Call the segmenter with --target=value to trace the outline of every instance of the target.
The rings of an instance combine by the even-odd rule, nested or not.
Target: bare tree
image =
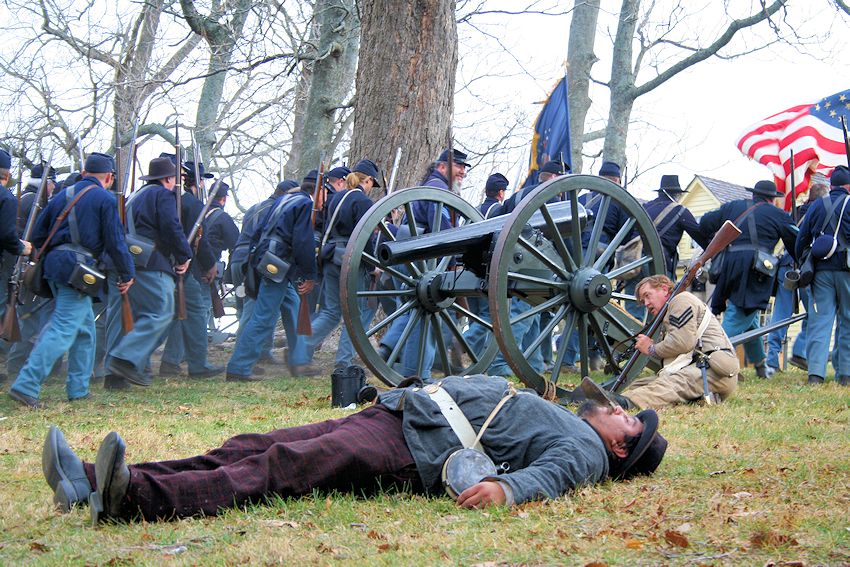
[[[589,93],[592,67],[598,60],[594,50],[600,4],[599,0],[576,0],[571,20],[568,48],[568,102],[570,118],[571,162],[573,171],[582,172],[582,151],[586,118],[592,103]]]

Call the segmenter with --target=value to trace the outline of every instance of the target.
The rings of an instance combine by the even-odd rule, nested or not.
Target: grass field
[[[662,431],[671,443],[666,458],[654,477],[586,488],[557,500],[482,511],[463,511],[448,499],[391,494],[367,500],[336,494],[273,501],[244,510],[233,510],[217,518],[90,527],[88,508],[62,515],[52,509],[51,492],[40,471],[41,446],[49,425],[58,424],[83,460],[93,460],[101,439],[113,429],[126,439],[128,462],[176,458],[204,452],[237,433],[263,431],[344,415],[344,410],[331,409],[329,379],[272,378],[259,384],[231,384],[222,380],[157,379],[153,387],[112,394],[95,385],[91,400],[65,404],[63,386],[52,379],[41,398],[51,403],[45,411],[25,411],[3,394],[0,401],[0,565],[258,564],[499,565],[507,564],[646,565],[850,565],[850,390],[830,382],[820,388],[803,386],[804,374],[789,371],[765,382],[748,376],[733,399],[717,407],[679,407],[661,411]]]

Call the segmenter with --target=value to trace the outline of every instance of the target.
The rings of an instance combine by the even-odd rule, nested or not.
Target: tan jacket
[[[696,348],[698,327],[709,307],[690,292],[680,292],[670,303],[662,325],[663,333],[663,339],[655,344],[655,350],[658,357],[666,360],[674,358],[679,355],[692,352]],[[708,352],[725,349],[733,350],[732,344],[716,318],[711,314],[709,323],[702,337],[702,352]]]

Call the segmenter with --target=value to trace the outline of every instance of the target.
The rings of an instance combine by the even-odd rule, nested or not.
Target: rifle
[[[16,231],[20,230],[21,226],[20,220],[21,212],[22,183],[22,181],[24,170],[24,164],[22,158],[19,165],[19,176],[18,176],[16,193],[17,203],[16,219],[15,223]],[[23,156],[23,152],[21,155]]]
[[[799,224],[798,212],[796,200],[797,199],[796,188],[794,151],[791,149],[790,160],[790,164],[791,170],[790,174],[791,192],[791,201],[792,218],[795,225]],[[792,291],[793,314],[799,313],[799,289],[796,284]],[[799,267],[796,260],[792,258],[792,271],[798,271]],[[787,344],[787,332],[783,341]],[[799,273],[796,280],[799,281]],[[784,286],[784,281],[780,283]]]
[[[81,164],[79,165],[81,172],[84,167],[85,159],[80,137],[78,134],[76,137],[76,143],[78,151],[79,163]],[[116,150],[117,152],[117,145]]]
[[[724,249],[743,232],[730,221],[726,220],[701,255],[692,260],[687,271],[675,286],[666,302],[652,320],[644,334],[651,337],[657,333],[669,308],[669,304],[676,295],[687,288],[692,282],[700,268],[718,253]],[[635,350],[612,385],[611,390],[616,392],[623,384],[642,353]]]
[[[9,342],[17,342],[22,341],[16,307],[19,301],[20,287],[26,261],[26,257],[22,255],[17,258],[13,274],[8,284],[7,302],[0,333],[0,338]],[[33,232],[36,219],[41,209],[42,198],[47,189],[48,174],[54,149],[51,153],[43,173],[42,178],[26,223],[21,239],[29,242]]]
[[[128,158],[129,163],[127,163],[123,175],[120,166],[121,147],[120,142],[120,135],[116,125],[116,137],[115,141],[117,178],[115,182],[114,191],[117,197],[119,216],[125,231],[127,226],[126,211],[126,187],[131,184],[130,172],[134,167],[133,163],[135,159],[136,143],[136,139],[138,131],[139,117],[137,117],[134,124]],[[122,330],[125,335],[133,331],[134,327],[134,319],[129,297],[127,293],[121,293],[121,314]],[[119,184],[118,179],[122,179],[123,183]]]
[[[313,228],[315,229],[318,213],[324,208],[326,191],[323,186],[324,170],[324,152],[322,152],[318,169],[317,179],[313,194],[313,207],[311,220]]]
[[[195,180],[197,192],[197,196],[202,202],[206,202],[206,195],[205,195],[201,185],[200,168],[200,156],[199,149],[194,136],[194,130],[190,129],[191,142],[194,161],[193,163],[194,167]]]
[[[219,178],[212,186],[207,196],[207,199],[201,212],[192,227],[188,240],[191,248],[195,239],[203,235],[203,223],[215,198],[220,179]],[[220,294],[215,285],[215,281],[210,282],[210,295],[212,306],[213,316],[218,319],[224,316],[224,308]],[[196,172],[198,168],[196,161]]]
[[[182,228],[182,159],[181,148],[179,138],[179,122],[175,121],[175,143],[176,165],[176,183],[174,189],[178,220]],[[187,318],[184,282],[183,274],[176,274],[175,297],[175,318],[178,320],[184,320]]]
[[[840,121],[842,125],[843,131],[845,148],[845,152],[848,162],[848,166],[850,166],[850,138],[848,138],[848,131],[846,123],[846,119],[844,115],[840,115]]]
[[[386,194],[389,195],[392,191],[395,184],[396,176],[401,156],[402,150],[400,146],[399,146],[396,151],[394,162],[390,177],[389,184],[385,185],[386,189]]]

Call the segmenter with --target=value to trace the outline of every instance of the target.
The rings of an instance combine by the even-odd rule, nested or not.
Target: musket
[[[178,221],[182,228],[182,152],[179,139],[179,121],[175,120],[175,143],[176,165],[176,181],[174,189]],[[184,282],[183,274],[177,274],[175,285],[175,318],[178,320],[184,320],[187,318]]]
[[[700,256],[692,259],[687,271],[672,290],[668,299],[653,319],[644,334],[650,337],[654,336],[660,328],[671,302],[676,295],[685,290],[692,282],[700,268],[718,253],[724,249],[741,234],[741,230],[728,220],[726,220]],[[611,390],[617,392],[623,384],[642,353],[635,350],[612,385]]]
[[[18,303],[21,282],[26,262],[26,257],[22,255],[17,258],[13,273],[8,285],[7,303],[3,319],[2,330],[0,330],[0,338],[9,342],[17,342],[21,341],[21,336],[16,307]],[[30,241],[36,220],[41,209],[41,201],[47,187],[48,175],[55,148],[51,153],[44,169],[40,185],[28,217],[26,225],[20,240]]]
[[[193,225],[188,238],[189,246],[193,247],[194,240],[202,234],[202,227],[211,206],[215,199],[217,189],[220,183],[220,179],[215,181],[210,190],[203,208]],[[224,309],[220,294],[215,287],[215,281],[210,282],[210,296],[214,318],[221,318],[224,314]],[[197,161],[195,166],[197,171]]]
[[[791,204],[792,218],[795,225],[799,224],[797,204],[796,184],[795,175],[795,165],[794,152],[792,148],[790,155],[790,162]],[[792,291],[793,314],[799,313],[799,290],[796,285]],[[792,270],[798,270],[797,260],[792,257]],[[778,282],[780,286],[785,282]],[[787,333],[784,340],[787,342]],[[788,252],[790,256],[790,251],[786,251]]]
[[[323,186],[324,170],[324,152],[321,152],[316,183],[313,194],[313,207],[311,220],[314,231],[315,229],[318,213],[323,209],[325,201],[325,190]]]
[[[17,182],[16,196],[17,200],[16,221],[15,220],[16,231],[20,230],[21,226],[20,218],[21,214],[22,183],[22,180],[24,172],[24,168],[23,151],[20,156],[22,156],[19,165],[19,174]]]
[[[389,183],[386,187],[386,193],[387,195],[391,193],[395,185],[396,178],[397,172],[399,166],[402,150],[400,146],[396,150],[395,158],[391,172]]]
[[[844,115],[840,115],[840,121],[842,125],[843,131],[845,148],[845,152],[848,162],[848,166],[850,166],[850,137],[848,137],[848,131],[846,123],[846,119]]]
[[[76,135],[76,143],[78,151],[79,165],[81,171],[84,166],[85,161],[84,154],[81,142],[81,139],[79,135]],[[117,151],[117,146],[116,149]]]
[[[194,136],[194,130],[190,128],[190,133],[194,162],[193,160],[195,180],[197,192],[197,196],[202,202],[206,202],[206,195],[205,195],[201,185],[200,168],[200,156],[199,149]]]
[[[114,191],[117,197],[119,216],[126,233],[127,228],[126,207],[126,189],[130,182],[130,175],[135,157],[136,139],[138,131],[139,117],[136,118],[133,128],[127,163],[123,173],[120,167],[121,146],[120,141],[120,134],[116,125],[116,140],[115,138],[117,176],[115,183]],[[128,293],[121,293],[121,314],[122,330],[125,335],[133,331],[134,327],[134,319]]]

